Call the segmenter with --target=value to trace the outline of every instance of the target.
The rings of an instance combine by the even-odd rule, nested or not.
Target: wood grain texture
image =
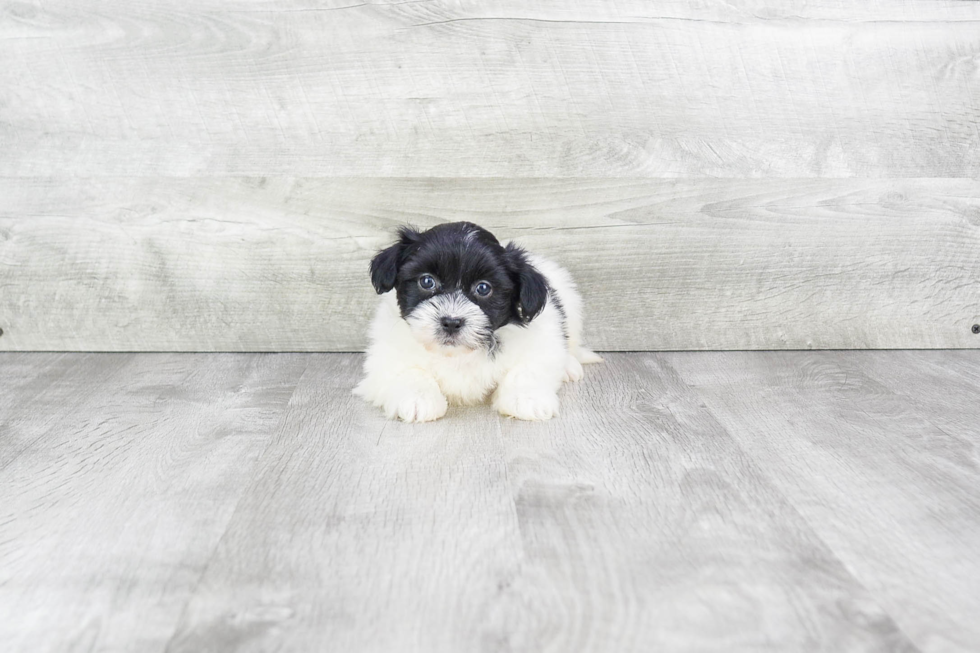
[[[598,3],[558,1],[477,3],[438,0],[382,3],[299,0],[209,2],[72,0],[2,1],[0,9],[0,143],[0,176],[224,175],[476,177],[977,177],[980,173],[977,59],[980,48],[980,3],[949,0],[885,0],[868,5],[841,0],[702,3],[625,0]]]
[[[564,393],[565,417],[544,425],[502,420],[486,407],[452,410],[445,420],[429,425],[390,423],[348,394],[359,372],[359,357],[323,356],[312,359],[274,444],[265,454],[265,470],[238,508],[167,650],[171,652],[228,650],[461,651],[483,650],[540,651],[756,650],[764,645],[780,650],[916,650],[829,551],[676,378],[663,383],[645,365],[617,356],[587,384]]]
[[[611,356],[606,365],[590,369],[587,383],[565,388],[562,418],[543,425],[506,421],[501,425],[525,556],[520,576],[508,585],[505,604],[490,615],[502,642],[519,642],[515,650],[597,651],[917,650],[767,479],[758,463],[748,456],[660,356],[647,354]],[[515,621],[521,630],[531,623],[531,636],[512,636]]]
[[[68,413],[78,409],[94,397],[119,391],[132,382],[129,356],[73,356],[53,354],[44,356],[26,355],[18,357],[4,356],[0,370],[0,435],[3,441],[0,451],[0,469],[4,468],[21,454],[27,451]]]
[[[949,0],[881,0],[870,5],[839,0],[704,3],[615,0],[603,3],[421,0],[372,3],[341,0],[56,0],[41,2],[0,0],[0,329],[0,350],[169,351],[360,351],[373,299],[362,271],[395,223],[471,219],[566,263],[580,281],[591,314],[585,335],[598,350],[980,347],[969,327],[980,322],[978,243],[980,236],[980,3]]]
[[[350,395],[360,371],[360,356],[322,355],[312,359],[274,442],[263,458],[263,472],[241,502],[167,649],[168,653],[230,650],[451,651],[478,649],[489,605],[523,558],[496,415],[488,409],[452,409],[445,420],[426,426],[387,422],[379,412]]]
[[[706,358],[695,353],[667,355],[667,359],[748,454],[754,458],[805,519],[923,651],[975,651],[980,635],[975,615],[980,613],[980,562],[976,544],[980,539],[980,448],[975,369],[980,360],[973,351],[956,354],[958,369],[941,364],[944,358],[955,358],[946,352],[898,352],[875,356],[868,353],[732,353]],[[972,391],[973,402],[962,400]],[[962,371],[974,370],[970,379]]]
[[[14,393],[20,405],[44,417],[18,427],[33,432],[29,449],[17,447],[17,427],[0,426],[0,459],[12,458],[0,471],[0,646],[5,651],[161,651],[228,521],[307,361],[299,356],[102,355],[65,355],[50,366],[37,356],[38,375]],[[6,373],[18,373],[2,355],[0,366]],[[63,374],[59,366],[71,364]]]
[[[210,178],[181,180],[129,177],[97,180],[0,179],[0,315],[0,350],[61,350],[350,351],[364,348],[366,324],[376,301],[367,276],[367,262],[398,224],[411,222],[423,227],[459,219],[473,220],[569,267],[586,298],[586,343],[599,350],[672,349],[964,348],[980,346],[970,327],[980,321],[980,181],[950,179],[880,180],[461,180],[261,178]]]
[[[855,368],[860,374],[873,380],[900,396],[916,410],[929,411],[929,421],[938,428],[949,433],[974,433],[980,430],[980,402],[976,401],[980,385],[980,358],[977,351],[967,355],[963,352],[935,351],[899,351],[885,361],[872,355],[848,357],[837,362],[846,373]],[[941,411],[929,410],[936,406],[946,406],[949,410]]]
[[[562,416],[544,424],[501,419],[488,407],[452,408],[444,420],[422,426],[391,423],[350,395],[362,361],[361,355],[0,354],[2,410],[32,403],[48,416],[26,450],[0,424],[0,530],[0,649],[13,652],[102,651],[469,651],[971,651],[980,647],[975,617],[980,563],[976,402],[966,401],[977,381],[978,351],[611,354],[580,383],[562,390]]]

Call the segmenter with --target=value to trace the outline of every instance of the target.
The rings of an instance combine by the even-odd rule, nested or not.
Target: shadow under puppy
[[[388,417],[411,421],[430,421],[444,416],[449,403],[482,404],[492,392],[492,404],[501,414],[528,420],[545,420],[559,414],[558,390],[563,381],[576,381],[583,377],[582,363],[601,362],[601,358],[581,345],[582,301],[568,272],[553,262],[527,252],[511,243],[503,247],[490,232],[468,221],[438,225],[422,233],[406,226],[398,230],[398,242],[377,254],[371,262],[371,280],[377,292],[383,296],[369,331],[370,342],[364,367],[366,377],[353,391],[383,410]]]

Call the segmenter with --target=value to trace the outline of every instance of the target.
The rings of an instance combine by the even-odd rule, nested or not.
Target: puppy
[[[559,414],[558,390],[563,381],[576,381],[583,377],[582,363],[601,362],[601,358],[581,345],[582,301],[568,272],[553,262],[528,253],[511,243],[503,247],[490,232],[468,221],[438,225],[422,233],[406,226],[398,230],[398,242],[375,255],[370,267],[372,283],[382,298],[369,330],[370,344],[364,366],[365,378],[353,392],[382,409],[389,418],[420,422],[438,419],[446,413],[449,404],[480,404],[492,395],[491,403],[501,414],[527,420],[547,420]]]

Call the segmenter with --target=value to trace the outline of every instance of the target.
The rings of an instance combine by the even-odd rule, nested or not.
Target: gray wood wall
[[[597,349],[980,347],[971,327],[980,321],[980,3],[953,0],[640,2],[415,0],[389,3],[298,0],[57,0],[0,2],[0,350],[358,350],[374,300],[366,263],[395,225],[469,219],[565,263],[578,278],[587,302],[587,340]]]

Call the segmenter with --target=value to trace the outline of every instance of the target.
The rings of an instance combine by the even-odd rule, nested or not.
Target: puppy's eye
[[[492,291],[492,288],[490,284],[484,281],[481,281],[476,284],[474,288],[474,292],[478,295],[482,297],[486,297],[490,295]]]
[[[433,290],[436,286],[436,282],[433,276],[428,274],[425,274],[420,277],[418,281],[420,287],[424,290]]]

